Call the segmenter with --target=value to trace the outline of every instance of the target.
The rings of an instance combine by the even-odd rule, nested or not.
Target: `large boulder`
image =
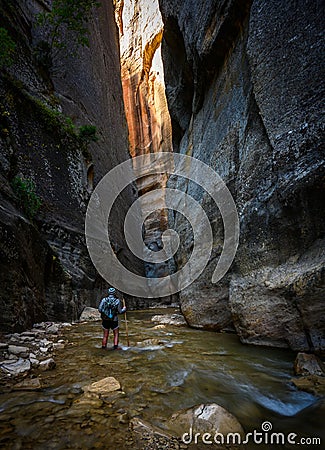
[[[81,314],[80,319],[80,321],[96,321],[101,319],[100,313],[99,313],[98,309],[90,307],[85,307]]]
[[[293,378],[291,381],[295,386],[297,389],[308,392],[316,396],[318,396],[324,398],[325,392],[325,378],[324,376],[314,375],[307,375],[309,376],[304,376],[296,378]]]
[[[217,404],[202,404],[187,409],[176,412],[165,425],[163,430],[139,418],[133,418],[130,423],[130,429],[132,436],[134,447],[153,450],[186,448],[198,450],[204,449],[213,444],[213,448],[225,448],[222,442],[223,438],[228,450],[234,450],[238,448],[237,444],[244,435],[244,430],[236,418],[226,410]],[[227,435],[231,433],[228,443],[226,441]]]
[[[215,433],[225,436],[229,433],[236,433],[241,436],[244,436],[244,431],[238,420],[229,412],[218,404],[210,403],[212,404],[200,404],[187,409],[176,412],[171,418],[169,422],[170,429],[174,431],[178,436],[182,436],[183,442],[189,441],[191,435],[193,436],[199,432],[202,438],[204,433],[210,433],[213,439]]]
[[[152,321],[158,323],[162,325],[185,326],[187,325],[183,315],[175,313],[173,314],[162,314],[156,315],[151,318]]]
[[[324,372],[322,367],[322,363],[318,357],[315,354],[298,353],[294,365],[295,373],[298,375],[311,375],[324,376]]]

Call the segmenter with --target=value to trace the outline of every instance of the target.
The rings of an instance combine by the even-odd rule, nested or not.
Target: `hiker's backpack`
[[[104,298],[101,307],[100,311],[101,313],[102,319],[111,320],[112,320],[117,313],[118,309],[119,300],[117,299],[113,296],[109,296],[109,297]]]

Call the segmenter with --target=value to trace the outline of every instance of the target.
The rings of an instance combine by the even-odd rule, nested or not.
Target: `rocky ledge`
[[[291,380],[294,385],[299,389],[313,394],[321,397],[325,395],[325,372],[324,365],[320,358],[313,354],[304,353],[300,352],[297,356],[294,365],[294,371],[297,376]]]
[[[72,326],[68,323],[42,322],[34,325],[32,329],[24,332],[4,335],[0,344],[0,384],[15,389],[32,390],[41,388],[41,384],[37,374],[40,372],[54,369],[56,365],[54,358],[57,350],[64,348],[67,342],[61,335],[64,328]]]

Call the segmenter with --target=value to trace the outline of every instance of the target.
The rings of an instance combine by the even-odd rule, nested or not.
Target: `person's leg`
[[[119,329],[118,327],[113,330],[114,336],[114,349],[117,349],[118,348],[119,336]]]
[[[103,331],[102,348],[106,348],[107,347],[107,343],[109,334],[109,330],[104,328]]]

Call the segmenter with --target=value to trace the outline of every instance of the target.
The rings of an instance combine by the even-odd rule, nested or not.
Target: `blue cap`
[[[111,294],[115,293],[115,288],[112,287],[108,289],[108,293]]]

